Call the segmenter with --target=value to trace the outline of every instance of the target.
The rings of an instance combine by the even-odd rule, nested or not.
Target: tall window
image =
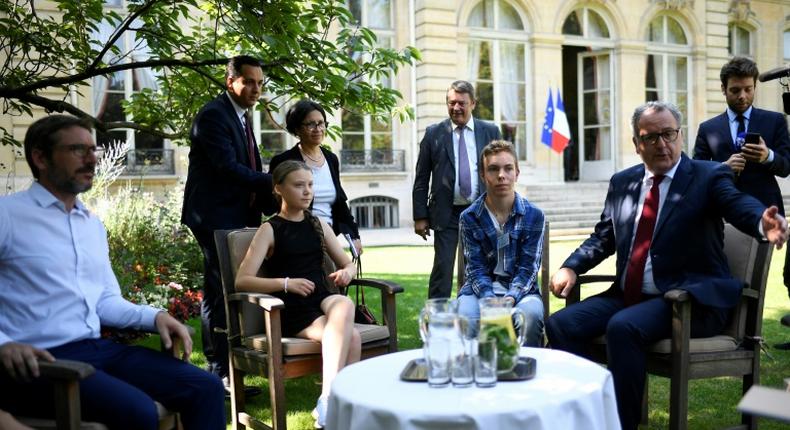
[[[93,78],[92,88],[94,113],[98,119],[108,122],[133,120],[123,110],[121,105],[124,100],[130,98],[134,92],[138,92],[144,89],[158,90],[156,74],[152,69],[147,68],[116,72],[109,77],[101,76]],[[145,61],[149,58],[149,48],[144,39],[136,37],[136,31],[127,31],[115,44],[121,54],[117,55],[110,51],[105,55],[104,61],[108,64]],[[118,129],[107,132],[97,131],[97,144],[106,145],[112,141],[127,141],[132,149],[147,150],[151,149],[160,150],[164,148],[164,140],[148,133],[131,130]],[[102,43],[108,41],[114,29],[108,22],[101,22],[94,34],[95,39]],[[127,52],[131,52],[131,55],[123,56]]]
[[[271,157],[287,150],[295,138],[290,137],[289,133],[284,129],[285,125],[285,118],[288,106],[283,106],[277,111],[273,111],[269,113],[258,110],[260,127],[259,142],[258,142],[264,164],[267,164]],[[268,93],[263,96],[268,100],[275,100],[276,98],[273,94]]]
[[[570,13],[563,24],[562,30],[563,34],[567,35],[582,36],[588,38],[609,38],[610,36],[607,24],[601,15],[589,8],[579,8]]]
[[[651,21],[648,30],[648,51],[645,84],[647,101],[662,100],[676,104],[683,115],[683,122],[681,126],[684,136],[689,137],[688,133],[690,65],[690,49],[684,29],[677,20],[669,16],[658,16]]]
[[[98,76],[93,78],[92,83],[93,114],[103,122],[133,121],[132,117],[123,110],[122,103],[132,97],[134,93],[148,89],[158,91],[157,72],[149,68],[141,68],[116,72],[109,76]],[[126,142],[130,149],[125,160],[125,174],[174,174],[175,170],[173,151],[165,148],[165,139],[151,134],[131,129],[114,129],[106,132],[96,130],[96,141],[98,145],[105,146],[118,141]],[[114,43],[118,51],[117,55],[110,49],[102,60],[108,65],[146,61],[150,56],[150,50],[144,38],[138,38],[135,30],[128,30]],[[94,31],[92,39],[96,40],[95,49],[102,49],[110,39],[115,28],[106,21],[102,21]],[[126,3],[121,0],[107,0],[104,6],[110,8],[123,7]],[[137,20],[131,24],[131,28],[138,28],[144,26],[143,22]]]
[[[393,147],[393,129],[391,119],[384,122],[376,120],[368,115],[362,115],[345,110],[342,114],[343,143],[344,157],[345,161],[354,164],[368,164],[365,160],[387,158]],[[377,35],[377,46],[390,49],[394,44],[394,36],[392,6],[391,0],[348,0],[348,6],[358,25],[371,29]],[[380,82],[384,87],[392,87],[392,76],[386,76]],[[366,61],[361,55],[356,61]]]
[[[472,116],[476,118],[492,121],[500,126],[504,139],[512,142],[515,146],[520,159],[525,159],[527,155],[527,94],[526,71],[527,45],[523,42],[525,27],[521,17],[516,9],[507,0],[482,0],[473,9],[468,19],[467,25],[470,29],[470,39],[468,45],[468,77],[476,87],[477,104]]]
[[[731,23],[728,27],[728,51],[731,56],[741,55],[752,56],[752,49],[751,32],[745,27],[739,24]]]
[[[783,34],[783,58],[785,63],[790,63],[790,30],[785,30]]]

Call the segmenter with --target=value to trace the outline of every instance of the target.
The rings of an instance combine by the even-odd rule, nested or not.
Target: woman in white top
[[[339,161],[337,156],[321,145],[326,134],[327,124],[326,113],[321,105],[311,100],[303,99],[291,107],[286,114],[286,129],[300,140],[294,147],[272,158],[269,169],[270,174],[281,163],[286,160],[295,160],[304,162],[312,170],[314,185],[314,198],[310,208],[311,212],[331,226],[336,235],[349,234],[358,252],[362,253],[362,246],[357,225],[348,207],[346,195],[341,185],[339,175]]]

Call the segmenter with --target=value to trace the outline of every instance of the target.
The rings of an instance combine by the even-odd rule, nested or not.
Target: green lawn
[[[417,326],[417,314],[427,296],[427,283],[432,261],[432,247],[383,247],[379,248],[366,248],[363,260],[366,277],[382,278],[400,283],[406,291],[398,297],[398,320],[400,349],[420,348]],[[737,424],[741,421],[735,408],[741,396],[739,379],[720,378],[690,382],[689,427],[695,429],[717,429]],[[763,335],[769,345],[790,340],[790,328],[782,327],[778,321],[781,316],[790,312],[790,302],[781,277],[785,251],[774,252],[764,314]],[[288,425],[289,429],[310,429],[314,425],[310,414],[320,390],[318,377],[306,377],[286,382]],[[668,400],[669,386],[667,378],[650,377],[650,429],[666,429],[668,425]],[[761,362],[761,384],[781,388],[783,378],[790,377],[790,352],[771,348],[772,361],[764,353]],[[252,414],[270,422],[266,381],[257,377],[249,377],[246,383],[264,387],[264,394],[251,399],[247,405]],[[555,271],[569,253],[578,245],[579,241],[559,241],[551,243],[551,274]],[[609,259],[597,268],[593,273],[612,273],[615,260]],[[778,429],[787,427],[770,420],[761,420],[761,429]],[[205,366],[205,360],[200,352],[200,346],[196,344],[193,362],[199,366]],[[563,302],[552,297],[550,310],[555,311],[564,306]],[[378,303],[378,297],[367,297],[369,304]],[[194,328],[199,329],[199,324],[193,323]]]

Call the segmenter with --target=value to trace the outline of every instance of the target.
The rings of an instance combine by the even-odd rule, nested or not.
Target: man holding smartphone
[[[786,177],[790,174],[790,139],[785,115],[775,112],[759,109],[752,106],[759,72],[756,63],[747,57],[734,57],[722,67],[720,74],[722,92],[725,97],[728,106],[725,112],[702,123],[697,134],[693,155],[693,159],[714,160],[728,164],[736,174],[735,184],[738,189],[755,197],[767,206],[776,205],[781,215],[785,215],[781,192],[775,176]],[[784,283],[790,291],[790,267],[786,257],[784,271]],[[790,343],[781,345],[790,350]]]

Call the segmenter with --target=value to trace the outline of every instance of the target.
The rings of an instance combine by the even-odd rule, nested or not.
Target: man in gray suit
[[[481,151],[490,141],[502,139],[499,129],[493,124],[472,118],[475,102],[474,88],[471,83],[458,80],[450,85],[446,96],[449,118],[437,124],[428,127],[422,140],[416,166],[415,182],[413,188],[413,213],[415,233],[427,240],[432,228],[435,232],[434,244],[435,256],[429,283],[429,298],[450,297],[452,286],[452,274],[458,242],[458,224],[460,213],[470,205],[480,193],[481,184],[476,173]]]

